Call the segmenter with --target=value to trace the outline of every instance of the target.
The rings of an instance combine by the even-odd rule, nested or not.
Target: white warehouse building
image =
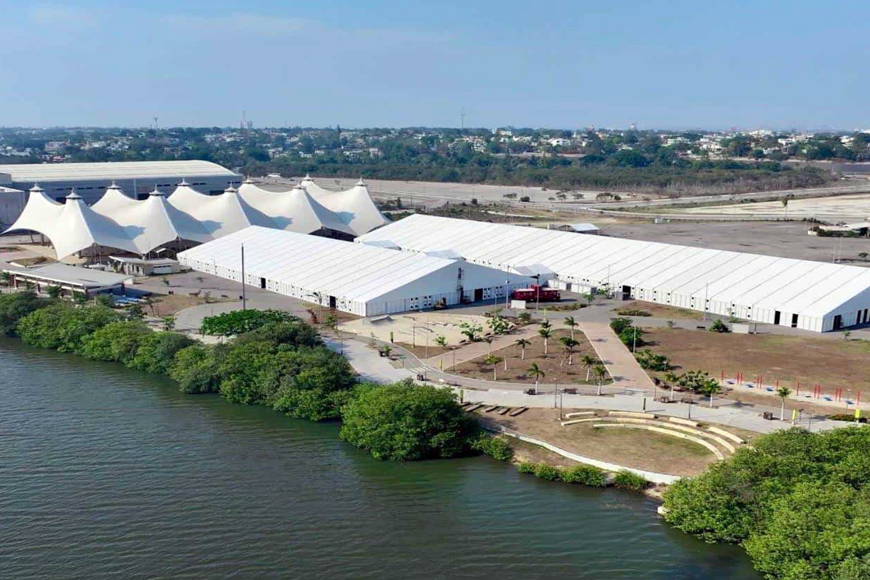
[[[625,297],[755,321],[823,332],[870,322],[870,269],[854,266],[643,241],[584,235],[543,229],[419,215],[413,215],[357,238],[358,243],[394,247],[413,252],[451,252],[475,264],[511,271],[530,264],[540,264],[554,271],[554,285],[566,289],[584,290],[590,287],[609,288]]]
[[[180,263],[198,271],[242,282],[242,247],[244,247],[245,284],[361,316],[373,316],[431,308],[440,302],[447,306],[469,301],[502,300],[512,289],[527,286],[532,279],[457,260],[448,259],[256,226],[252,226],[180,253],[178,259]]]

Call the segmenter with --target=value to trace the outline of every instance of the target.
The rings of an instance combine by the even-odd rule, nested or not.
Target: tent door
[[[483,299],[483,289],[475,289],[474,292],[474,300],[475,302],[484,300]]]
[[[337,300],[335,296],[329,296],[329,308],[334,310],[337,306]]]
[[[262,277],[258,280],[260,280],[260,288],[262,289],[266,289],[266,279]]]
[[[775,311],[774,322],[772,322],[776,325],[779,325],[781,320],[781,312],[779,311]]]

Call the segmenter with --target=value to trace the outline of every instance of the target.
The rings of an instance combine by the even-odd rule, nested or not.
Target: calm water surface
[[[291,420],[267,409],[226,404],[216,396],[183,396],[167,381],[120,367],[26,347],[17,341],[0,339],[0,579],[62,579],[390,578],[706,579],[758,579],[741,549],[709,546],[665,527],[655,513],[655,504],[637,494],[544,482],[486,458],[404,464],[381,463],[337,440],[338,427]]]

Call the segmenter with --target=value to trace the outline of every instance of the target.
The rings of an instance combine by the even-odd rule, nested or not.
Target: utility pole
[[[245,245],[241,244],[241,275],[242,291],[243,311],[246,310],[246,301],[245,278],[245,265],[244,246]]]
[[[705,285],[704,306],[704,311],[703,320],[706,321],[707,319],[707,310],[708,295],[709,283]]]

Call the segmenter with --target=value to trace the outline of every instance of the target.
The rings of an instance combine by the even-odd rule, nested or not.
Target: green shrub
[[[644,346],[646,343],[642,337],[645,333],[641,328],[630,326],[623,329],[619,334],[619,338],[628,348]]]
[[[128,365],[135,356],[143,340],[152,334],[152,330],[141,321],[118,321],[106,325],[84,338],[77,353],[92,360],[113,361]]]
[[[156,331],[143,338],[134,356],[130,361],[128,366],[135,369],[153,373],[168,375],[174,362],[176,353],[181,350],[194,344],[194,340],[182,334],[164,331]]]
[[[0,334],[11,336],[16,334],[18,324],[20,320],[29,314],[52,303],[51,301],[40,298],[32,291],[26,291],[0,295]]]
[[[473,445],[474,449],[479,451],[499,461],[510,461],[513,457],[513,449],[504,437],[487,435],[484,434],[474,441]]]
[[[538,465],[534,463],[530,462],[522,462],[517,465],[517,469],[520,473],[529,474],[535,474]]]
[[[179,390],[185,393],[192,394],[213,393],[218,392],[222,378],[221,371],[222,354],[227,350],[220,345],[216,346],[208,346],[201,344],[193,344],[177,351],[168,375],[179,384]]]
[[[617,335],[621,335],[622,332],[626,329],[632,327],[632,323],[631,319],[625,318],[613,318],[610,323],[611,328]]]
[[[558,481],[562,479],[561,469],[544,464],[539,464],[535,467],[534,474],[538,477],[550,481]]]
[[[666,355],[657,354],[648,349],[639,351],[634,355],[639,364],[643,369],[662,372],[670,370],[671,366],[669,360]]]
[[[638,491],[645,489],[650,484],[646,479],[639,475],[628,471],[620,471],[614,475],[614,485],[618,487]]]
[[[789,496],[800,482],[843,483],[857,490],[868,491],[870,484],[870,427],[858,426],[853,428],[813,433],[797,428],[779,431],[754,439],[752,448],[741,448],[727,460],[714,464],[698,477],[679,480],[666,491],[664,498],[668,510],[665,519],[677,528],[711,542],[741,542],[761,532],[776,513],[786,507],[780,499]],[[796,536],[780,538],[786,544],[792,544],[800,539]]]
[[[453,394],[447,390],[416,386],[408,381],[388,385],[366,386],[342,408],[342,424],[340,435],[342,439],[370,452],[375,458],[389,460],[414,460],[455,457],[468,453],[471,449],[471,441],[476,429],[474,421],[464,413],[457,403]]]
[[[729,327],[719,319],[715,319],[711,325],[708,330],[711,332],[723,333],[727,333],[731,331]]]
[[[606,474],[601,470],[593,466],[579,464],[567,469],[563,473],[563,480],[570,483],[575,483],[595,487],[604,487],[606,484]]]
[[[93,305],[75,305],[68,302],[55,302],[46,307],[38,309],[20,319],[17,328],[19,336],[27,343],[37,347],[54,349],[60,352],[79,352],[86,337],[108,324],[119,320],[120,316],[105,306]]]
[[[838,414],[830,415],[828,419],[836,421],[844,421],[862,423],[867,423],[867,417],[861,417],[856,420],[854,413],[842,414]]]
[[[649,317],[653,315],[648,311],[640,309],[632,309],[628,308],[626,309],[620,309],[615,312],[621,316],[647,317]]]
[[[299,318],[286,312],[275,310],[264,310],[249,309],[228,312],[213,316],[206,317],[201,324],[200,331],[204,334],[222,336],[238,335],[256,330],[269,323],[282,322],[300,322]]]

